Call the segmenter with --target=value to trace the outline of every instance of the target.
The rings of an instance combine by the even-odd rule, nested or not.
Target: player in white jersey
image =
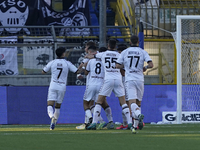
[[[127,119],[124,113],[123,112],[122,110],[122,117],[123,121],[122,126],[121,124],[118,128],[117,126],[116,129],[127,129],[128,128],[128,124]],[[120,54],[123,50],[127,49],[127,46],[124,44],[119,44],[117,50]],[[125,88],[125,86],[125,70],[124,69],[120,69],[120,70],[122,77],[122,82]],[[125,90],[125,99],[128,106],[129,106],[127,93],[126,88]],[[130,111],[130,108],[129,109]]]
[[[137,124],[138,124],[139,129],[143,129],[143,120],[144,116],[141,112],[140,108],[142,99],[143,98],[144,88],[144,77],[143,72],[147,70],[148,68],[152,68],[153,64],[152,60],[147,52],[137,46],[138,42],[138,37],[134,35],[132,36],[131,37],[131,42],[132,46],[123,51],[117,61],[116,67],[119,68],[125,68],[125,82],[128,95],[129,103],[131,108],[132,116],[133,118],[138,119],[137,123],[134,123],[134,127],[132,130],[135,134],[135,130],[134,128],[137,128]],[[148,65],[144,67],[144,64],[145,60],[148,64]]]
[[[80,64],[78,68],[79,70],[83,70],[84,71],[88,61],[89,61],[89,59],[85,59],[87,58],[83,59],[82,63]],[[88,48],[91,46],[96,46],[96,44],[92,41],[90,41],[86,43],[85,46],[85,50],[84,48],[85,52],[85,55],[88,54]],[[84,123],[78,126],[76,126],[76,129],[82,129],[80,130],[85,129],[85,127],[89,120],[89,117],[88,119],[86,115],[85,114],[85,119]],[[94,107],[94,101],[91,101],[89,105],[90,105],[90,110],[93,111],[94,109],[93,105]],[[84,77],[80,74],[77,74],[77,77],[80,79]]]
[[[96,124],[98,121],[98,116],[100,115],[102,103],[104,102],[106,97],[111,95],[112,90],[114,92],[116,97],[118,97],[123,110],[126,115],[129,125],[130,128],[132,126],[132,122],[130,116],[130,114],[128,106],[125,101],[125,96],[124,87],[122,83],[122,77],[120,71],[120,69],[116,69],[115,65],[116,61],[120,54],[119,53],[115,51],[116,45],[116,40],[111,39],[108,43],[108,49],[106,52],[98,53],[95,55],[86,55],[86,58],[92,59],[93,58],[100,58],[102,61],[104,68],[105,73],[104,82],[99,94],[97,102],[94,109],[93,121],[92,124],[86,129],[96,129]],[[110,122],[110,124],[113,124],[113,122]]]
[[[66,89],[66,86],[68,74],[69,71],[76,73],[78,73],[78,69],[70,62],[64,59],[65,55],[65,48],[61,47],[57,49],[56,50],[57,59],[55,59],[49,62],[43,69],[42,73],[46,73],[51,70],[51,80],[48,92],[47,106],[47,110],[48,114],[51,119],[50,131],[51,130],[53,130],[58,119],[60,114],[60,110],[61,104],[62,104]],[[55,112],[53,107],[54,106],[55,103]]]
[[[94,59],[96,58],[89,60],[86,67],[85,74],[87,77],[86,88],[84,96],[84,109],[89,119],[91,116],[90,109],[89,105],[91,101],[97,101],[100,89],[102,86],[104,79],[104,72],[103,65],[101,61],[101,59]],[[112,121],[113,121],[111,109],[108,104],[106,99],[102,105],[102,106],[104,109],[109,122]],[[103,129],[106,124],[103,120],[103,119],[100,114],[98,120],[100,123],[98,129]],[[97,52],[96,47],[94,46],[90,46],[88,49],[88,54],[93,54],[94,56]],[[87,125],[86,126],[86,130],[88,125],[90,125],[92,120],[91,119]]]
[[[81,130],[86,128],[86,126],[90,124],[90,120],[89,119],[90,117],[91,118],[89,114],[90,114],[91,111],[92,115],[94,111],[94,105],[95,97],[94,97],[89,100],[89,108],[88,105],[88,100],[86,100],[84,99],[83,104],[85,112],[85,123],[79,126],[76,126],[76,129],[80,129]],[[112,121],[113,121],[111,108],[109,106],[106,100],[105,101],[102,105],[102,107],[103,107],[109,122]],[[96,43],[89,41],[86,45],[85,52],[88,53],[89,53],[89,47],[90,49],[90,50],[95,49],[96,49],[95,44]],[[98,128],[99,129],[100,129],[104,128],[106,124],[103,120],[103,119],[100,114],[99,119],[100,124]],[[85,66],[86,67],[89,60],[88,58],[85,58],[82,63],[82,64],[85,70]],[[97,63],[97,66],[92,67],[93,69],[96,68],[96,70],[101,69],[103,74],[104,74],[104,72],[101,65],[101,68],[98,68],[99,63],[98,65]],[[89,76],[87,76],[86,88],[88,84],[89,81],[90,83],[90,79]],[[102,51],[106,49],[105,47],[101,47],[102,48],[98,49]],[[84,95],[85,98],[85,95],[87,95],[87,90],[88,92],[87,87]],[[95,51],[95,55],[97,52],[98,51]],[[89,73],[86,70],[87,74]],[[90,107],[90,112],[89,113],[89,109]],[[104,82],[100,82],[101,84]],[[87,117],[89,116],[89,118]],[[108,128],[110,128],[109,126]],[[99,91],[98,92],[99,94]]]

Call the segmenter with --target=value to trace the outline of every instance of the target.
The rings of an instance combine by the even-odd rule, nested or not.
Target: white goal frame
[[[200,21],[200,16],[198,15],[177,15],[176,18],[176,41],[177,57],[177,116],[176,118],[177,124],[182,124],[182,73],[181,56],[181,39],[182,41],[181,31],[182,27],[181,26],[181,20],[184,19],[199,19]]]

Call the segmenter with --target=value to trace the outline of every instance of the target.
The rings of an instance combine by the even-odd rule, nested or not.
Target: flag
[[[53,47],[51,46],[44,46],[46,47],[38,46],[25,46],[27,47],[22,47],[23,53],[23,68],[32,69],[42,69],[49,61],[53,60],[53,56],[54,52],[53,51]],[[30,37],[26,37],[28,36],[24,37],[24,42],[27,43],[42,43],[46,44],[51,42],[52,44],[54,40],[53,41],[52,37],[48,37],[41,39]]]
[[[17,53],[17,47],[1,47],[0,50],[0,75],[18,75],[18,70]],[[4,38],[0,38],[1,43],[3,46],[3,43],[16,43],[17,41],[17,37],[2,37]]]

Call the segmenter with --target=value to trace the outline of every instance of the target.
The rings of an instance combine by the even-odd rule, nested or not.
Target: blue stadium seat
[[[99,26],[99,22],[94,10],[92,6],[91,0],[88,0],[90,12],[90,16],[91,26]],[[99,36],[99,28],[92,28],[92,35],[95,36]]]
[[[122,34],[120,30],[121,29],[115,28],[110,28],[109,30],[108,28],[107,35],[110,36],[122,36]],[[120,42],[124,42],[124,40],[120,38],[121,39],[116,39]]]

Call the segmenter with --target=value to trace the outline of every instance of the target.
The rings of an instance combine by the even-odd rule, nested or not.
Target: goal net
[[[189,112],[194,115],[194,116],[190,116],[190,119],[198,119],[195,115],[195,113],[191,113],[191,112],[195,112],[200,111],[200,16],[184,15],[179,15],[177,16],[176,27],[176,34],[172,34],[176,42],[177,54],[177,120],[176,118],[177,124],[181,124],[184,120],[182,112]],[[200,119],[200,115],[198,118],[199,119]]]

